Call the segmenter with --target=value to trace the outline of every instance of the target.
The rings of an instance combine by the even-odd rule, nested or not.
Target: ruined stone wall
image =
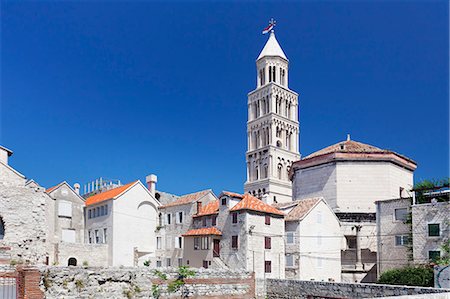
[[[284,298],[288,299],[301,298],[366,298],[424,294],[450,292],[450,289],[442,289],[418,287],[374,284],[333,283],[326,282],[291,280],[267,279],[266,286],[267,298]]]
[[[86,265],[90,266],[99,267],[103,267],[108,266],[108,248],[107,244],[90,244],[70,243],[63,242],[55,244],[55,252],[58,258],[58,266],[68,266],[68,262],[70,258],[75,258],[78,266]]]
[[[44,264],[47,260],[49,253],[48,242],[46,242],[47,234],[49,230],[46,218],[46,201],[51,200],[42,188],[31,185],[25,186],[26,179],[19,173],[7,165],[0,163],[0,216],[4,223],[5,229],[4,239],[0,239],[0,247],[10,247],[10,258],[12,262],[17,263]]]
[[[164,281],[157,277],[152,269],[144,267],[140,268],[94,268],[72,267],[43,267],[40,269],[41,275],[41,289],[47,299],[58,298],[72,299],[79,298],[153,298],[152,285],[160,285],[161,298],[180,298],[180,293],[168,294]],[[226,270],[194,269],[196,273],[195,277],[186,279],[186,285],[189,292],[189,298],[255,298],[255,292],[254,275],[248,272],[235,272]],[[177,276],[174,268],[158,268],[163,272],[167,274],[170,279]]]

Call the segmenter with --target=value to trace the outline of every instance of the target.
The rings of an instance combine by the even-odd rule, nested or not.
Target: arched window
[[[255,168],[255,179],[258,180],[259,178],[259,170],[257,165]]]
[[[275,82],[276,82],[276,70],[274,69],[276,69],[274,65],[272,68],[272,81]]]
[[[264,164],[263,171],[263,178],[267,178],[268,176],[268,165],[266,164]]]
[[[282,114],[281,110],[282,102],[281,96],[278,101],[277,107],[278,105],[277,109],[279,114],[281,115]]]
[[[0,240],[4,239],[5,231],[4,223],[2,218],[0,216]]]
[[[279,112],[278,107],[278,103],[279,99],[277,94],[276,98],[275,113],[278,113]]]
[[[260,103],[259,99],[256,103],[256,117],[259,117],[260,113]]]
[[[283,167],[281,163],[279,164],[278,165],[278,179],[280,179],[281,181],[282,177],[282,169]]]
[[[269,66],[269,82],[272,82],[272,66]]]
[[[76,258],[71,257],[71,258],[68,259],[68,266],[77,266],[77,262]]]

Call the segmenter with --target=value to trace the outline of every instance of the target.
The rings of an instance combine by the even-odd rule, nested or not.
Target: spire
[[[282,58],[286,60],[288,60],[277,40],[275,36],[275,34],[273,30],[271,30],[269,38],[260,54],[257,59],[258,60],[266,56],[277,56]]]

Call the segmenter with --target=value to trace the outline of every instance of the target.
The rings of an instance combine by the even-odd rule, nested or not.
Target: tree
[[[404,285],[414,286],[433,287],[434,283],[433,268],[426,266],[407,266],[403,268],[389,270],[382,273],[377,283],[383,284]]]

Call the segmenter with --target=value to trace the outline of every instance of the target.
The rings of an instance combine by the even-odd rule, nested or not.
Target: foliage
[[[80,293],[81,290],[84,286],[84,284],[82,280],[76,280],[75,283],[77,289]]]
[[[151,262],[150,260],[145,260],[147,261],[144,261],[143,265],[147,267],[149,267]]]
[[[167,291],[170,293],[174,293],[180,290],[181,294],[181,298],[185,298],[189,297],[189,292],[185,285],[185,279],[191,277],[195,277],[195,271],[186,266],[180,266],[177,271],[177,278],[167,284]],[[160,297],[160,290],[158,285],[154,284],[152,287],[152,295],[155,299]],[[167,282],[167,275],[158,270],[155,270],[154,273],[157,277]]]
[[[440,258],[436,260],[436,264],[444,266],[445,265],[449,265],[450,263],[450,240],[448,240],[442,244],[441,247],[442,252]]]
[[[431,196],[426,196],[425,193],[434,191],[438,191],[441,189],[449,188],[450,184],[450,179],[447,178],[437,180],[435,179],[427,180],[423,180],[415,184],[412,190],[416,192],[416,199],[417,203],[427,203],[431,200]],[[440,195],[432,196],[439,202],[445,202],[449,201],[448,193]]]
[[[85,267],[87,267],[89,265],[88,262],[89,261],[83,261],[82,265]]]
[[[382,273],[377,283],[383,284],[404,285],[416,286],[431,287],[434,285],[434,281],[433,270],[431,267],[423,266],[407,266],[403,268],[389,270]]]

